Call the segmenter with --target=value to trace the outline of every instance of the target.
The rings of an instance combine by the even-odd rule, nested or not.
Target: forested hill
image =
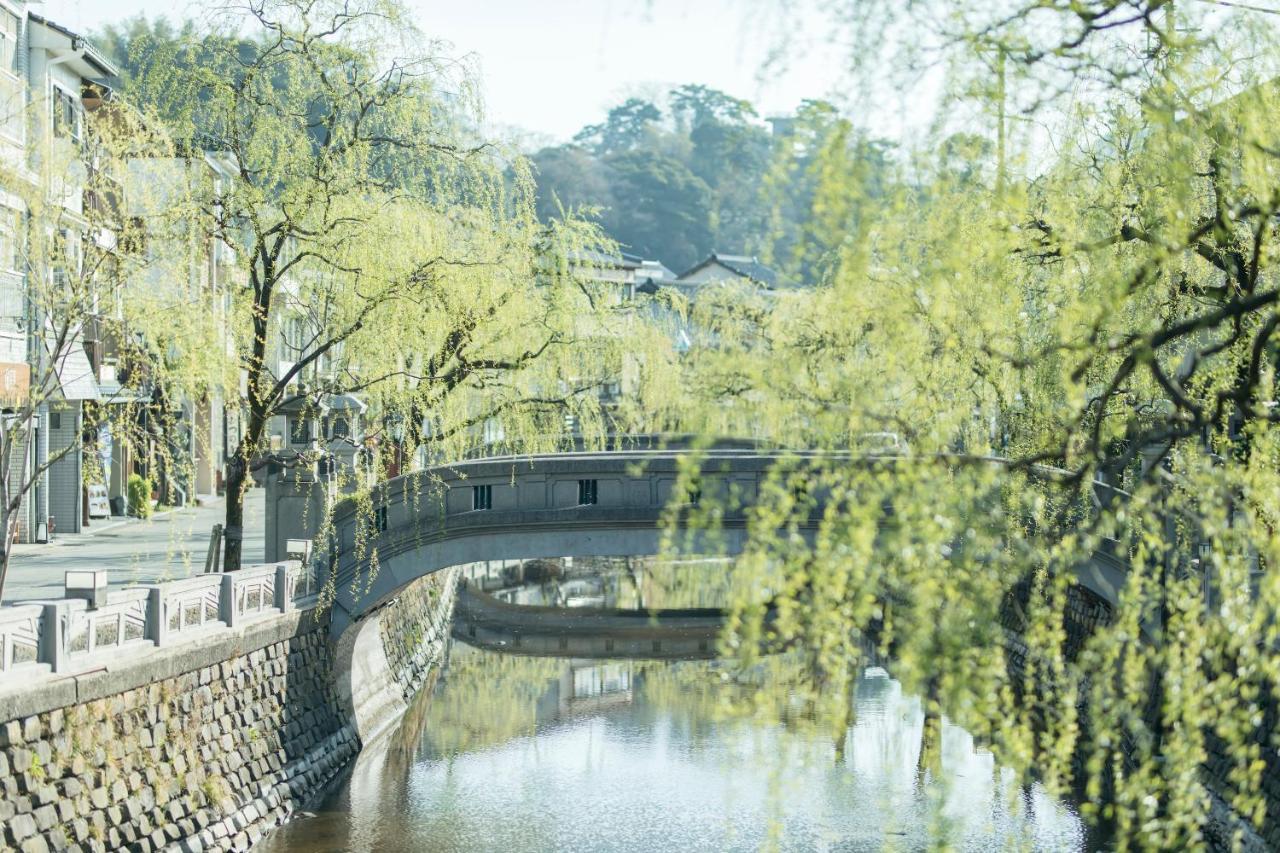
[[[861,133],[830,104],[806,100],[794,115],[764,121],[749,102],[701,85],[687,84],[668,91],[660,104],[632,97],[611,109],[602,123],[584,127],[569,144],[544,148],[532,155],[537,167],[539,214],[549,219],[562,208],[595,208],[607,232],[630,252],[659,260],[679,273],[714,251],[759,255],[797,281],[818,280],[841,239],[858,226],[858,204],[826,204],[816,188],[837,174],[859,189],[851,197],[878,197],[888,176],[892,153],[888,144]]]

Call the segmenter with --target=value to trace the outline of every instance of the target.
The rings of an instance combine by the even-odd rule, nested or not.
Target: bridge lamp
[[[395,442],[398,444],[403,441],[405,430],[405,421],[402,415],[397,412],[392,412],[387,417],[388,431]]]

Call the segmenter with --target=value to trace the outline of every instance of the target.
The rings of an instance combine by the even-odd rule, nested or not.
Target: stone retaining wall
[[[1203,780],[1211,798],[1208,824],[1203,827],[1207,849],[1259,853],[1280,849],[1280,756],[1269,742],[1280,718],[1272,690],[1263,692],[1261,724],[1255,727],[1252,737],[1266,766],[1261,794],[1266,815],[1261,829],[1243,818],[1231,805],[1238,793],[1232,774],[1237,758],[1228,754],[1223,741],[1210,727],[1205,730],[1207,759],[1202,766]],[[1079,584],[1068,589],[1067,610],[1063,624],[1066,635],[1064,653],[1073,660],[1095,632],[1111,623],[1113,616],[1111,604]],[[1006,660],[1015,687],[1021,687],[1028,650],[1021,633],[1023,628],[1021,613],[1028,603],[1030,584],[1024,583],[1013,587],[1002,611]],[[1083,752],[1088,734],[1079,741],[1073,764],[1077,779],[1085,778],[1087,755]],[[1150,705],[1142,711],[1148,721],[1155,721],[1159,712],[1158,693],[1152,691]],[[1081,720],[1088,719],[1081,707]]]
[[[181,646],[156,648],[91,672],[47,678],[15,690],[0,683],[0,850],[245,850],[327,786],[360,750],[360,739],[336,695],[328,615],[307,608],[267,617],[236,629],[218,631]],[[427,679],[437,664],[452,605],[453,576],[418,580],[386,613],[395,630],[383,633],[395,679],[407,690]]]
[[[456,592],[462,567],[454,567],[424,577],[408,585],[382,612],[380,624],[383,644],[391,671],[400,685],[406,703],[431,681],[437,673],[449,637]]]

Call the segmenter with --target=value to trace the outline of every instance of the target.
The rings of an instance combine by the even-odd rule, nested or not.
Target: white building
[[[55,387],[47,394],[33,423],[29,451],[9,471],[15,485],[51,458],[58,457],[27,495],[19,525],[19,540],[41,539],[53,529],[75,532],[83,525],[83,453],[81,442],[83,401],[97,399],[98,391],[82,328],[53,345],[43,332],[47,324],[29,297],[31,274],[54,286],[78,273],[83,239],[111,239],[111,235],[86,235],[76,224],[86,222],[84,180],[90,165],[80,160],[88,113],[100,105],[116,69],[82,37],[30,11],[22,1],[0,0],[0,158],[6,177],[0,184],[0,405],[28,397],[34,365],[52,369]],[[66,247],[57,263],[30,255],[28,199],[38,193],[46,193],[51,202],[66,209],[59,244]],[[42,187],[41,169],[61,157],[84,168],[57,169],[56,179]]]

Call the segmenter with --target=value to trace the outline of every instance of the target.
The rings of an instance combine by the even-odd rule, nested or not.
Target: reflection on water
[[[730,574],[725,570],[729,560],[721,558],[696,558],[685,560],[668,560],[649,557],[620,557],[616,558],[572,558],[494,561],[472,564],[464,568],[464,574],[473,586],[501,601],[513,604],[582,608],[618,608],[622,609],[724,607],[729,599]]]
[[[1075,813],[1034,788],[1019,788],[962,729],[943,723],[931,765],[941,772],[919,773],[924,717],[920,704],[879,668],[867,668],[850,699],[853,723],[840,732],[795,719],[763,718],[737,712],[743,686],[727,665],[713,660],[592,660],[507,654],[454,643],[447,671],[433,692],[419,696],[396,733],[362,755],[351,775],[311,817],[291,823],[263,843],[268,851],[476,851],[831,850],[1007,849],[1082,850],[1085,845],[1083,826]],[[752,677],[761,684],[789,664],[783,655]]]

